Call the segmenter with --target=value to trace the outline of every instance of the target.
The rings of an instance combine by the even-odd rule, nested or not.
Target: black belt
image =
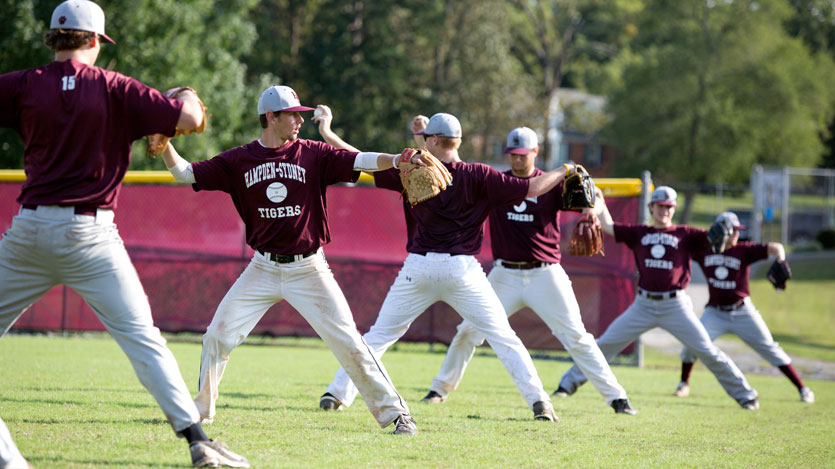
[[[674,291],[661,293],[655,293],[644,290],[639,288],[638,291],[639,295],[643,296],[648,299],[655,300],[657,301],[662,300],[674,298],[677,296],[678,291]]]
[[[318,252],[315,251],[303,254],[291,255],[286,255],[257,251],[261,254],[265,256],[268,260],[273,262],[282,264],[295,262],[314,255]]]
[[[722,311],[728,312],[733,311],[741,307],[744,304],[744,300],[745,299],[741,300],[736,303],[729,305],[711,305],[714,307]]]
[[[98,208],[98,206],[94,205],[77,205],[73,207],[75,215],[83,215],[96,216]],[[23,204],[22,208],[30,210],[36,210],[38,206],[37,204]]]
[[[532,261],[516,262],[501,260],[500,265],[508,269],[528,270],[545,266],[552,265],[552,263],[545,262],[539,261]]]
[[[418,255],[425,256],[430,252],[434,253],[439,254],[448,254],[451,256],[455,256],[464,255],[466,254],[458,253],[441,253],[433,251],[429,251],[429,252],[412,252],[412,254],[416,254]]]

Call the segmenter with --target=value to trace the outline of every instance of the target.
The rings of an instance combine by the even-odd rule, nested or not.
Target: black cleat
[[[617,399],[611,402],[611,406],[617,414],[637,415],[638,411],[632,408],[628,400],[629,399]]]

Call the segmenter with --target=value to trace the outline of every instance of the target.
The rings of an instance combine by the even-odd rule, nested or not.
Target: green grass
[[[496,358],[476,355],[459,390],[442,406],[419,403],[444,355],[409,350],[419,346],[406,346],[385,355],[384,361],[419,425],[417,437],[396,437],[379,428],[361,401],[342,413],[319,412],[317,402],[338,365],[330,352],[315,340],[283,341],[301,346],[243,345],[234,351],[223,382],[216,421],[206,431],[248,457],[255,467],[647,467],[821,467],[834,465],[835,447],[831,443],[831,423],[835,414],[835,382],[810,382],[819,400],[813,406],[800,403],[795,389],[783,378],[751,376],[749,381],[761,392],[761,411],[743,412],[705,371],[694,372],[692,397],[681,400],[670,395],[678,379],[677,371],[615,367],[615,372],[641,414],[635,417],[616,416],[589,384],[573,397],[553,401],[562,420],[556,425],[531,420],[531,413]],[[185,444],[174,436],[149,394],[140,387],[128,362],[112,339],[94,334],[87,338],[56,338],[10,335],[0,341],[0,410],[22,450],[36,467],[186,467],[189,461]],[[173,341],[171,345],[192,393],[196,390],[200,344]],[[534,360],[549,391],[571,363],[552,360]]]

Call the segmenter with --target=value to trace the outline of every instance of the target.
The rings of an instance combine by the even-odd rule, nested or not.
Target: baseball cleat
[[[332,395],[326,392],[320,399],[319,405],[322,410],[328,411],[332,411],[341,410],[342,406],[342,403]]]
[[[637,415],[638,411],[632,408],[628,400],[629,399],[615,399],[610,405],[614,410],[618,414]]]
[[[800,390],[800,398],[802,402],[809,403],[814,403],[815,399],[814,392],[809,388],[804,386]]]
[[[553,407],[551,403],[547,401],[539,401],[534,403],[532,407],[534,415],[535,420],[547,421],[551,421],[555,423],[559,422],[559,419],[556,415]]]
[[[420,401],[433,404],[437,404],[445,402],[446,397],[440,394],[433,390],[430,390],[426,396]]]
[[[413,435],[417,434],[417,430],[416,423],[412,417],[406,414],[403,414],[394,421],[395,426],[393,434],[398,435]]]
[[[740,403],[741,407],[746,410],[755,410],[759,409],[759,403],[757,398],[754,398]]]
[[[194,467],[240,467],[244,468],[251,467],[247,459],[229,450],[222,442],[216,440],[194,441],[190,446],[192,461]]]
[[[674,396],[681,397],[688,397],[690,393],[690,391],[689,384],[683,381],[678,384],[677,388],[673,394]]]
[[[563,398],[568,397],[573,393],[561,386],[560,385],[555,392],[554,391],[553,396],[559,397]]]

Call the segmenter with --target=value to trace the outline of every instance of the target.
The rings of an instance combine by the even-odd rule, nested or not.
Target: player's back
[[[24,164],[27,176],[20,199],[21,203],[42,205],[49,204],[72,205],[89,202],[99,206],[112,206],[115,202],[116,189],[128,167],[132,141],[146,135],[159,132],[172,133],[182,105],[173,105],[159,93],[137,81],[119,74],[73,60],[53,62],[42,67],[11,73],[0,77],[0,104],[9,104],[13,111],[1,113],[0,124],[15,129],[21,136],[25,145]]]

